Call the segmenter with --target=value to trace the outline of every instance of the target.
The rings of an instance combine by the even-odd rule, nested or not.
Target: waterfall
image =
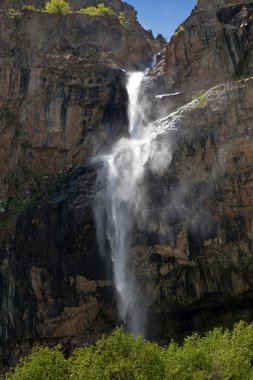
[[[127,90],[129,99],[128,112],[130,138],[121,138],[114,146],[110,154],[101,156],[104,163],[104,167],[100,174],[97,187],[101,189],[96,199],[95,206],[95,216],[98,242],[102,256],[110,255],[113,266],[114,283],[117,294],[118,315],[121,321],[125,323],[128,329],[136,335],[140,334],[145,335],[146,314],[142,294],[135,273],[135,267],[133,263],[136,258],[131,250],[132,239],[137,226],[144,218],[145,202],[145,193],[142,184],[144,172],[144,166],[152,156],[156,156],[154,149],[152,154],[152,146],[157,148],[157,143],[153,144],[153,134],[152,127],[147,121],[145,117],[144,103],[141,96],[142,83],[145,77],[145,72],[136,72],[128,74]]]
[[[128,113],[129,123],[129,132],[132,139],[135,137],[141,136],[143,120],[144,118],[142,105],[140,101],[139,101],[141,85],[144,77],[144,72],[135,72],[130,74],[129,73],[129,77],[127,85],[127,89],[129,101]]]

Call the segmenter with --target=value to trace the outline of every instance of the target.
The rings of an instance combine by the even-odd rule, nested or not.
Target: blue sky
[[[168,40],[172,36],[175,30],[185,18],[189,16],[191,11],[196,4],[196,0],[124,0],[133,6],[137,10],[138,14],[138,19],[139,21],[145,29],[151,29],[155,37],[158,33],[162,33]]]

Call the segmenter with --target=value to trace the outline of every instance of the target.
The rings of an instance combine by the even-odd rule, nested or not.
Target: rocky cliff
[[[33,5],[37,9],[44,9],[47,0],[1,0],[1,9],[6,10],[13,8],[14,9],[21,9],[25,5]],[[120,0],[106,0],[106,5],[110,7],[117,12],[123,12],[127,17],[129,19],[136,21],[136,12],[134,8],[130,5]],[[71,10],[74,11],[91,6],[96,6],[102,2],[99,0],[71,0],[69,3]]]
[[[86,215],[77,229],[78,235],[74,233],[75,228],[68,216],[63,215],[63,223],[71,229],[68,234],[63,233],[64,242],[59,244],[57,233],[58,216],[55,231],[47,226],[36,247],[27,250],[24,246],[19,248],[20,258],[16,256],[16,218],[24,210],[49,187],[57,181],[72,178],[71,169],[112,144],[120,136],[127,133],[127,94],[125,89],[126,77],[125,70],[142,69],[149,65],[154,54],[161,49],[160,43],[137,23],[134,9],[123,2],[115,0],[108,3],[116,12],[123,11],[126,22],[122,27],[114,17],[90,17],[84,14],[71,13],[65,16],[34,11],[18,11],[24,4],[20,2],[3,1],[0,16],[0,203],[1,311],[1,368],[9,363],[10,346],[15,361],[19,355],[19,349],[24,350],[36,341],[41,342],[48,338],[55,341],[60,337],[73,337],[72,341],[93,340],[104,331],[108,331],[115,320],[113,308],[107,310],[112,298],[111,286],[105,276],[96,245],[92,211],[89,200],[81,195],[89,210],[80,204],[77,208],[70,211],[71,215],[82,210]],[[89,170],[84,173],[84,182],[79,184],[84,191],[91,190]],[[71,6],[73,11],[88,5],[96,5],[96,1],[84,3],[72,1]],[[73,276],[67,276],[64,268],[70,268],[64,257],[74,263]],[[84,255],[88,242],[87,235],[92,240],[89,256]],[[33,233],[24,230],[24,238],[27,244]],[[52,236],[52,247],[48,250],[45,246],[49,240],[48,231]],[[56,215],[61,196],[56,193]],[[44,6],[45,2],[32,2],[37,7]],[[14,14],[8,13],[11,6],[18,10]],[[56,279],[55,274],[63,264],[62,270]],[[66,294],[66,277],[70,287]],[[51,321],[46,328],[45,320]],[[52,330],[58,323],[57,332]],[[101,301],[97,295],[97,290],[101,295]],[[44,286],[48,280],[47,292]],[[72,192],[72,184],[67,191]],[[69,242],[65,247],[66,237]],[[41,254],[36,250],[41,247]],[[50,261],[50,268],[45,269]],[[36,260],[42,260],[40,265]],[[53,277],[54,285],[50,282]],[[84,240],[80,242],[81,235]]]
[[[75,346],[95,339],[115,326],[116,318],[110,263],[100,257],[96,236],[93,208],[95,199],[102,190],[96,183],[102,164],[88,160],[102,149],[107,149],[120,136],[127,133],[125,74],[122,69],[144,68],[154,53],[163,48],[135,22],[133,13],[129,9],[131,28],[125,28],[106,19],[92,19],[84,15],[71,14],[67,16],[22,12],[11,19],[5,12],[1,13],[0,125],[1,227],[0,254],[1,266],[0,281],[1,317],[0,330],[2,366],[7,366],[37,343],[53,344],[61,341],[66,352]],[[146,167],[145,187],[147,211],[141,223],[136,223],[131,252],[131,268],[135,271],[142,294],[142,301],[148,313],[150,337],[164,342],[192,330],[201,330],[217,324],[230,324],[239,319],[253,320],[252,241],[252,201],[253,155],[252,150],[253,94],[252,65],[253,32],[252,25],[253,3],[238,1],[232,4],[224,0],[214,2],[199,1],[189,18],[181,25],[159,57],[158,62],[147,78],[144,93],[152,107],[148,110],[154,121],[154,150],[158,156],[165,146],[170,152],[170,163],[154,173],[151,157]],[[115,7],[128,7],[115,0]],[[248,13],[241,12],[245,4]]]

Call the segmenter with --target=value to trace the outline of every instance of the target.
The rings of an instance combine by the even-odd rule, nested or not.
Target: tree
[[[51,1],[47,2],[45,8],[46,12],[53,14],[54,13],[65,15],[71,11],[70,8],[69,3],[65,0],[49,0]]]

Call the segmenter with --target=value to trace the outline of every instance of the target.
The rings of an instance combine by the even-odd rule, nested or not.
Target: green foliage
[[[181,24],[177,29],[174,34],[175,39],[176,38],[180,35],[179,34],[184,32],[185,30],[185,29],[184,25]]]
[[[117,20],[120,26],[124,28],[127,28],[129,23],[125,16],[123,12],[119,12],[119,14],[117,16]]]
[[[85,14],[91,17],[103,17],[108,18],[112,20],[115,20],[121,27],[125,28],[128,26],[128,22],[123,12],[115,13],[110,7],[106,7],[104,3],[100,3],[97,7],[91,7],[83,8],[78,11],[78,13]]]
[[[248,325],[243,322],[236,324],[232,331],[217,328],[203,336],[195,334],[187,338],[181,346],[174,342],[163,348],[154,343],[148,342],[139,337],[136,339],[131,335],[124,334],[122,329],[117,329],[109,338],[103,338],[94,345],[75,350],[70,359],[65,359],[58,346],[54,349],[44,348],[38,348],[29,356],[21,361],[14,371],[6,375],[5,380],[63,380],[67,379],[76,380],[163,380],[253,380],[253,324]]]
[[[20,13],[19,11],[13,8],[9,8],[11,9],[8,9],[8,16],[11,18],[16,18],[14,17],[20,14]]]
[[[65,0],[50,0],[50,1],[46,3],[45,10],[47,13],[51,13],[51,14],[55,13],[65,15],[71,12],[70,7],[67,1]]]
[[[198,99],[199,103],[204,106],[207,105],[208,101],[208,99],[206,95],[207,94],[203,94],[199,96]]]
[[[71,359],[71,372],[70,379],[77,380],[87,379],[88,380],[105,380],[116,379],[120,380],[141,379],[149,379],[160,380],[164,379],[165,373],[165,367],[161,357],[162,350],[157,344],[144,341],[140,336],[136,339],[131,335],[127,335],[123,333],[122,329],[118,329],[108,338],[103,338],[97,342],[95,346],[76,350]]]
[[[242,321],[234,327],[234,331],[224,330],[218,327],[201,338],[197,333],[185,339],[184,345],[180,347],[172,343],[165,352],[164,360],[166,364],[166,375],[165,379],[172,380],[203,380],[208,379],[235,380],[233,379],[249,380],[253,378],[252,362],[253,356],[253,325],[248,325]]]
[[[79,13],[83,13],[88,15],[92,17],[106,16],[110,16],[114,15],[114,11],[110,8],[105,6],[105,5],[103,2],[96,7],[90,7],[84,8],[79,10]]]
[[[61,351],[59,345],[55,349],[51,349],[47,347],[41,348],[35,348],[31,354],[25,358],[20,360],[19,364],[14,371],[11,372],[6,375],[6,380],[65,380],[69,379],[69,372],[68,363],[64,357]]]
[[[205,106],[206,106],[208,102],[208,98],[206,92],[204,91],[200,91],[198,94],[193,97],[193,99],[197,99],[200,105]]]
[[[22,8],[23,11],[35,11],[35,6],[31,5],[24,5]]]

